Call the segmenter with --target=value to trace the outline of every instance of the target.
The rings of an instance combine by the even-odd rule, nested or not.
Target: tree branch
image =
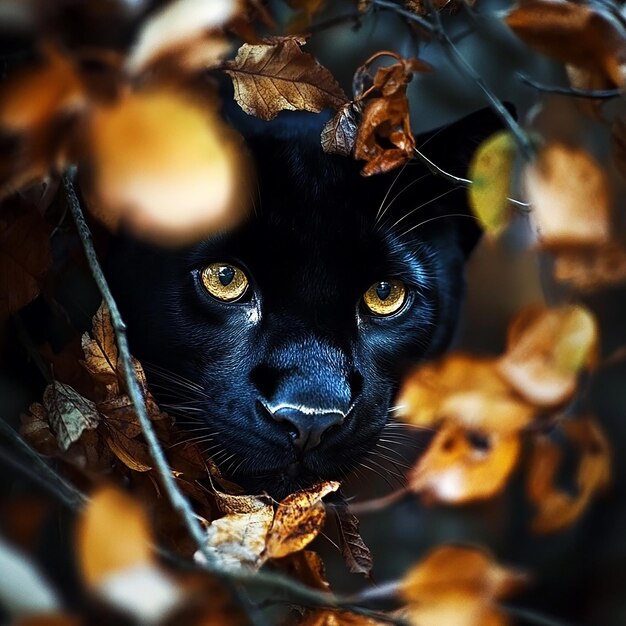
[[[573,87],[565,87],[545,85],[535,81],[528,76],[518,72],[517,76],[521,82],[541,92],[563,95],[578,98],[605,100],[613,99],[619,97],[623,94],[623,89],[619,88],[604,90],[586,90]]]

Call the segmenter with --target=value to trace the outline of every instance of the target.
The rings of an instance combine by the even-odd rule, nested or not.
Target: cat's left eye
[[[213,263],[204,268],[201,275],[203,285],[210,294],[217,299],[224,302],[233,302],[239,300],[245,293],[248,287],[249,283],[247,276],[240,268],[230,264],[217,262],[219,263]]]
[[[405,302],[407,294],[407,289],[402,281],[395,279],[391,279],[375,283],[364,293],[363,300],[365,306],[370,313],[377,316],[388,316],[397,312],[401,309]]]

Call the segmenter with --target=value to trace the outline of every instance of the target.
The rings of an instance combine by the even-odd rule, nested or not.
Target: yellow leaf
[[[474,213],[487,233],[497,235],[504,229],[509,220],[508,199],[515,156],[515,143],[510,133],[506,131],[501,131],[485,140],[476,151],[471,161],[469,169],[469,177],[472,183],[468,190],[470,205]]]
[[[339,483],[334,481],[327,481],[287,496],[278,506],[273,523],[267,538],[265,558],[280,558],[302,549],[312,541],[319,533],[323,526],[325,519],[325,510],[321,498],[339,489]]]

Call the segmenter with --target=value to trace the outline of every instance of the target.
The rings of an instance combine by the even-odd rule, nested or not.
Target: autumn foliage
[[[289,0],[291,18],[281,23],[263,2],[173,0],[141,15],[127,49],[68,46],[53,28],[36,34],[34,61],[17,64],[0,83],[0,132],[10,140],[0,156],[0,321],[7,322],[36,298],[48,299],[55,279],[52,239],[70,221],[58,200],[68,179],[80,185],[83,207],[108,232],[125,228],[152,243],[171,246],[200,239],[238,224],[250,210],[248,196],[255,183],[241,138],[221,117],[216,77],[232,81],[235,102],[247,115],[270,121],[282,111],[332,112],[319,138],[323,151],[360,161],[362,176],[375,176],[424,159],[412,128],[409,85],[416,77],[437,73],[437,67],[419,58],[381,49],[354,68],[351,94],[307,48],[330,2]],[[383,610],[369,608],[377,586],[352,596],[334,595],[318,546],[330,528],[346,571],[361,576],[364,587],[374,581],[375,559],[359,531],[358,510],[383,510],[391,500],[350,501],[337,481],[324,481],[274,502],[269,496],[244,494],[156,403],[141,363],[133,359],[134,379],[178,490],[188,499],[203,534],[198,544],[167,493],[121,362],[120,334],[105,303],[91,318],[91,331],[67,340],[62,349],[26,342],[49,379],[40,395],[21,416],[20,436],[69,483],[89,496],[77,513],[74,554],[85,598],[74,613],[60,602],[47,604],[40,614],[14,613],[16,625],[89,624],[96,614],[113,624],[122,616],[141,624],[253,624],[255,612],[268,607],[249,598],[246,585],[263,588],[268,603],[298,608],[280,619],[303,626],[372,626],[389,622],[422,626],[498,626],[512,621],[503,602],[532,582],[532,574],[501,563],[482,547],[451,544],[434,547],[387,588]],[[626,79],[626,20],[609,6],[563,0],[524,0],[501,17],[518,43],[561,64],[581,111],[604,133],[611,150],[593,152],[589,146],[543,136],[530,122],[504,117],[506,128],[476,147],[466,179],[455,177],[428,160],[429,170],[462,188],[490,246],[511,235],[522,219],[531,233],[524,243],[546,262],[540,272],[565,295],[557,303],[531,305],[512,315],[501,352],[487,355],[455,350],[435,361],[423,363],[406,377],[395,401],[394,418],[414,433],[431,433],[424,449],[403,472],[405,484],[392,494],[392,500],[418,501],[425,507],[459,507],[501,499],[515,480],[522,481],[530,533],[555,536],[586,517],[589,508],[611,488],[615,453],[588,396],[589,383],[614,362],[603,351],[603,329],[587,297],[626,282],[626,250],[620,228],[618,176],[626,174],[626,121],[603,107],[596,91],[615,90],[619,99]],[[461,2],[375,2],[355,2],[349,19],[361,24],[383,12],[395,13],[417,39],[438,42],[453,59],[456,48],[441,29],[441,13],[471,10]],[[485,85],[487,105],[499,102]],[[15,556],[12,561],[30,567],[28,559]],[[563,487],[564,474],[574,488]]]

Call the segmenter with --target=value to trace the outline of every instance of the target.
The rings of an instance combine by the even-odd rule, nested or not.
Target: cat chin
[[[254,476],[243,476],[237,477],[238,484],[243,487],[246,493],[253,494],[267,494],[275,500],[280,501],[290,494],[319,482],[323,479],[312,473],[304,471],[296,475],[291,475],[287,472],[278,472],[272,475]]]

